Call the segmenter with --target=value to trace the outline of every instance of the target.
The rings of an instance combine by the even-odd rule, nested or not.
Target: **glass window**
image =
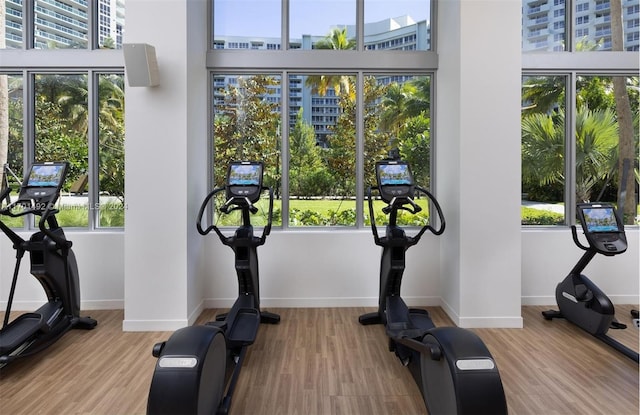
[[[229,162],[243,160],[262,161],[264,165],[263,184],[272,188],[279,199],[281,192],[281,168],[280,135],[281,131],[280,118],[280,92],[281,76],[273,74],[245,74],[230,73],[214,75],[213,107],[214,177],[215,187],[223,186]],[[274,225],[281,224],[281,209],[279,201],[274,207]],[[235,224],[239,216],[223,215],[217,219],[228,221],[220,223],[226,225]],[[266,219],[267,206],[264,202],[260,207],[262,212],[256,216],[257,224]],[[219,206],[225,201],[221,199]]]
[[[290,226],[354,226],[356,222],[355,204],[356,190],[356,154],[355,75],[327,73],[310,75],[292,74],[289,79],[289,192],[290,196],[288,216]]]
[[[522,46],[523,52],[532,52],[564,50],[564,42],[566,38],[565,25],[565,4],[564,0],[551,2],[547,0],[523,0],[522,23]]]
[[[575,145],[576,173],[575,184],[577,202],[602,201],[617,204],[620,200],[622,190],[626,191],[625,196],[624,216],[626,224],[638,224],[638,189],[636,178],[639,160],[638,133],[638,106],[639,102],[638,87],[638,77],[610,76],[589,76],[577,76],[576,113],[576,140]],[[623,172],[624,159],[628,160],[628,169],[626,173],[626,182],[622,184]]]
[[[355,49],[357,44],[355,28],[356,20],[356,0],[326,0],[322,1],[310,0],[290,0],[289,5],[290,18],[289,23],[290,28],[289,37],[290,49],[310,49],[314,48],[321,49],[344,50]],[[316,46],[317,41],[321,44]]]
[[[551,4],[546,0],[523,0],[523,34],[522,39],[524,52],[544,51],[562,51],[569,50],[565,45],[566,33],[563,29],[567,13],[565,7],[573,7],[572,38],[571,51],[600,51],[623,50],[634,51],[639,50],[640,39],[635,37],[635,33],[640,33],[640,28],[634,23],[640,12],[640,0],[580,0],[555,2]]]
[[[23,139],[23,80],[21,75],[9,74],[0,74],[0,165],[4,166],[0,171],[2,187],[9,186],[12,190],[9,200],[0,200],[0,205],[15,201],[18,194],[18,190],[23,178],[23,158],[24,154]],[[2,217],[3,222],[13,227],[23,226],[23,218],[16,218]]]
[[[68,161],[70,165],[63,191],[69,192],[69,196],[60,199],[60,212],[57,217],[61,226],[88,227],[88,200],[82,191],[72,192],[74,187],[88,171],[89,164],[88,141],[88,87],[86,74],[35,74],[35,161],[43,162],[50,161]],[[71,193],[77,193],[76,197]]]
[[[431,50],[430,3],[428,0],[397,0],[393,2],[393,7],[389,8],[389,2],[385,0],[364,0],[364,42],[366,50]]]
[[[281,48],[281,0],[214,0],[213,5],[213,26],[214,40],[213,49],[244,49],[277,50]]]
[[[45,49],[86,49],[93,48],[91,43],[96,42],[96,48],[113,49],[118,49],[122,48],[125,16],[125,0],[66,1],[58,0],[34,0],[30,2],[19,0],[7,0],[0,7],[0,20],[5,24],[0,26],[0,49],[26,48]],[[25,27],[29,27],[27,21],[33,21],[33,33],[27,34],[23,33]],[[23,41],[33,39],[33,44],[24,45]],[[98,16],[95,20],[90,18],[90,13],[94,13]]]
[[[124,121],[124,76],[120,74],[98,74],[98,155],[99,203],[92,207],[99,212],[98,219],[98,227],[124,227],[125,196],[124,189],[124,140],[125,136]],[[88,177],[85,173],[81,179],[88,181]]]
[[[39,49],[87,48],[88,44],[88,6],[86,2],[68,2],[44,0],[34,0],[34,48]]]
[[[540,75],[523,76],[522,87],[522,192],[522,225],[558,225],[564,223],[565,167],[565,122],[566,76]]]

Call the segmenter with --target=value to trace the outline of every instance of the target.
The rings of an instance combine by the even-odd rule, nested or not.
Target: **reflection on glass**
[[[67,2],[40,0],[34,0],[34,48],[39,49],[63,49],[67,48],[76,49],[88,48],[88,2]]]
[[[290,49],[312,49],[317,42],[322,41],[329,45],[331,39],[333,44],[329,47],[320,47],[324,49],[331,49],[338,50],[355,49],[356,41],[355,23],[356,19],[356,0],[327,0],[323,1],[309,0],[291,0],[289,5],[290,15],[290,30],[289,35]]]
[[[365,50],[430,50],[431,37],[430,0],[397,0],[393,2],[393,7],[389,7],[389,2],[385,0],[365,0],[364,7],[364,22]]]
[[[522,87],[522,114],[521,118],[522,138],[522,225],[559,225],[564,223],[565,159],[565,104],[566,76],[536,76],[523,76]]]
[[[281,48],[281,0],[214,0],[213,5],[213,17],[214,49],[232,49],[277,50]]]
[[[94,207],[99,211],[98,227],[124,227],[125,196],[124,189],[124,139],[125,135],[124,122],[124,76],[120,74],[100,74],[98,85],[98,132],[99,146],[98,150],[99,166],[99,205]]]
[[[277,197],[281,194],[280,113],[280,75],[262,74],[247,75],[228,73],[227,74],[213,74],[213,96],[214,126],[213,130],[214,156],[214,175],[215,187],[223,186],[229,163],[233,161],[253,160],[264,162],[263,184],[272,188]],[[260,212],[252,217],[252,224],[266,223],[267,204],[259,204]],[[234,220],[233,215],[219,215],[218,220]],[[274,215],[273,222],[275,226],[282,223],[280,215]],[[274,208],[276,212],[281,212],[278,200]],[[225,222],[220,224],[233,225],[238,223]]]
[[[79,74],[40,74],[35,76],[35,161],[67,161],[71,164],[63,190],[71,192],[88,171],[88,127],[87,76]],[[88,223],[88,200],[81,186],[78,197],[69,197],[62,201],[58,218],[61,226],[75,226],[86,227]]]

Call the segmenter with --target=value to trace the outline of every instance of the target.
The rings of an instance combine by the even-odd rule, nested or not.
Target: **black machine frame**
[[[382,200],[388,204],[381,210],[389,216],[385,236],[379,237],[373,206],[373,187],[368,189],[368,203],[374,242],[382,248],[379,283],[379,294],[378,311],[359,316],[361,325],[384,324],[389,341],[389,348],[410,371],[421,392],[426,406],[430,414],[507,414],[507,406],[501,379],[496,365],[487,347],[475,333],[458,327],[435,327],[427,310],[408,307],[401,296],[401,284],[405,266],[405,255],[408,248],[417,244],[424,233],[428,230],[435,235],[441,235],[445,229],[445,219],[438,201],[428,190],[415,185],[408,163],[398,160],[384,160],[376,163],[377,189]],[[398,212],[403,210],[415,215],[423,209],[413,201],[414,195],[423,193],[435,208],[440,223],[438,229],[429,224],[424,225],[415,236],[409,236],[402,227],[397,224]],[[385,174],[395,169],[400,175],[392,180],[385,180]]]
[[[579,239],[576,225],[571,225],[572,238],[577,247],[585,252],[565,278],[556,286],[555,297],[559,310],[550,310],[541,312],[546,321],[561,317],[566,319],[634,361],[639,363],[639,354],[606,334],[610,328],[623,329],[627,326],[617,321],[615,317],[615,308],[611,300],[596,284],[582,273],[596,255],[613,256],[624,253],[627,249],[627,241],[623,222],[614,205],[607,203],[595,202],[597,203],[577,203],[577,213],[587,245],[583,244]]]
[[[0,368],[18,358],[29,356],[43,350],[52,344],[70,329],[76,328],[89,330],[97,326],[97,321],[89,317],[80,317],[80,291],[77,262],[72,249],[72,242],[66,239],[63,229],[59,225],[56,218],[58,211],[55,206],[69,167],[68,162],[36,162],[31,165],[22,182],[17,200],[0,209],[0,228],[11,241],[16,252],[16,261],[2,328],[0,332]],[[22,314],[10,322],[10,314],[14,299],[21,261],[26,252],[30,253],[30,272],[38,280],[47,295],[47,302],[34,312]],[[30,214],[40,217],[37,231],[27,241],[1,220],[1,216],[20,217]],[[5,200],[10,201],[11,188],[5,185],[0,195],[0,201]]]
[[[226,414],[231,410],[232,399],[240,372],[249,346],[254,343],[260,323],[278,324],[281,316],[260,309],[259,274],[257,247],[263,245],[271,230],[273,211],[273,192],[271,188],[262,185],[263,164],[259,162],[234,162],[228,167],[226,185],[215,189],[206,196],[199,210],[196,225],[198,232],[204,236],[214,231],[222,243],[232,249],[235,255],[235,267],[238,283],[238,296],[228,313],[218,315],[214,321],[201,326],[191,326],[177,330],[167,341],[154,345],[153,355],[158,358],[148,398],[147,414],[211,413]],[[220,213],[227,214],[237,210],[241,211],[242,223],[232,236],[227,236],[214,224],[204,227],[202,223],[204,215],[215,196],[223,191],[227,200],[219,208]],[[257,213],[259,209],[254,205],[265,191],[270,195],[267,222],[260,236],[255,236],[250,215]],[[259,178],[237,182],[232,179],[241,170],[250,173],[249,177]]]

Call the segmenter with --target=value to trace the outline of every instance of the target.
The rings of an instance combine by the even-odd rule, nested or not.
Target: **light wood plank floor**
[[[382,326],[359,326],[357,317],[371,308],[332,308],[328,309],[269,309],[282,315],[282,322],[277,326],[262,325],[256,343],[250,348],[235,395],[232,414],[318,414],[426,414],[420,394],[408,371],[387,348],[387,340]],[[539,313],[548,307],[523,307],[524,329],[476,329],[494,356],[501,374],[511,414],[639,414],[639,371],[634,362],[563,320],[545,321]],[[152,345],[169,337],[167,332],[125,333],[121,331],[123,311],[87,312],[100,322],[94,331],[72,331],[43,353],[7,366],[0,371],[0,414],[145,414],[147,394],[156,359],[151,356]],[[630,326],[625,330],[610,330],[609,334],[638,351],[638,330],[631,325],[630,306],[617,306],[618,319]],[[439,308],[428,308],[437,325],[451,325],[450,321]],[[218,310],[206,310],[198,322],[210,321]]]

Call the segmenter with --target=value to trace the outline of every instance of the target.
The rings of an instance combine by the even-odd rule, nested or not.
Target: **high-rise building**
[[[524,0],[522,13],[523,19],[523,51],[560,51],[569,50],[566,46],[565,25],[566,16],[565,9],[565,0]],[[575,28],[574,36],[575,42],[585,48],[601,50],[612,50],[612,28],[610,0],[578,0],[575,4],[575,10],[572,10]],[[631,51],[640,50],[640,2],[636,0],[621,0],[623,40],[624,50]]]
[[[108,48],[120,48],[122,44],[122,38],[124,27],[124,0],[98,0],[91,3],[87,0],[34,0],[33,38],[33,47],[38,49],[53,48],[87,48],[89,36],[89,4],[98,7],[97,20],[98,46]],[[7,48],[22,48],[24,27],[27,23],[23,11],[23,0],[6,0],[5,37]]]

